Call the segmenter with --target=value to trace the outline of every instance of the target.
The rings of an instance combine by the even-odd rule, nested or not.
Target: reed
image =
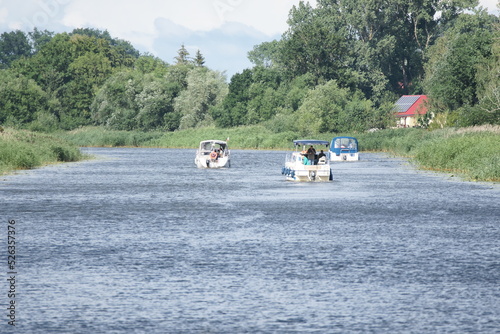
[[[52,163],[77,161],[85,158],[77,146],[69,143],[57,137],[50,135],[32,132],[24,130],[1,129],[0,134],[0,174],[19,169],[29,169]]]
[[[420,168],[431,170],[455,173],[470,180],[500,182],[500,126],[480,126],[476,127],[453,129],[455,128],[447,128],[431,131],[419,129],[394,129],[374,132],[357,136],[362,150],[373,151],[383,151],[410,158],[418,164]]]

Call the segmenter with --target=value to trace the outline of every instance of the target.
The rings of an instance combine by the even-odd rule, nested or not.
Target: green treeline
[[[215,126],[219,128],[260,125],[276,133],[292,131],[298,136],[314,136],[321,133],[344,132],[361,132],[374,128],[388,128],[395,125],[393,110],[394,102],[403,94],[427,94],[431,113],[419,121],[422,127],[438,128],[450,126],[458,127],[499,123],[500,29],[499,18],[476,8],[477,0],[442,1],[370,0],[318,0],[316,8],[302,2],[290,10],[287,29],[278,40],[257,45],[247,55],[255,66],[227,78],[224,74],[207,68],[200,50],[192,57],[182,45],[172,65],[149,54],[141,54],[129,42],[112,37],[107,31],[85,28],[57,34],[36,29],[28,34],[18,30],[0,34],[0,125],[37,131],[71,130],[84,126],[101,126],[112,130],[171,131]]]

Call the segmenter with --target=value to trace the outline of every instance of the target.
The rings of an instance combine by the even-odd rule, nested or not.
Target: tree
[[[93,101],[90,108],[93,121],[99,125],[103,125],[112,129],[121,130],[133,130],[137,125],[135,118],[138,112],[139,108],[137,104],[136,97],[143,90],[144,84],[143,80],[144,76],[140,73],[136,71],[123,71],[115,74],[108,79],[100,89]]]
[[[142,55],[135,61],[134,68],[144,74],[154,73],[159,76],[164,76],[167,72],[168,64],[159,58],[147,53]]]
[[[195,65],[198,66],[204,66],[205,62],[205,59],[201,53],[201,51],[199,50],[197,50],[195,57],[193,60]]]
[[[186,65],[190,63],[189,56],[190,55],[186,48],[185,47],[183,43],[178,51],[178,55],[174,58],[176,62],[177,65]]]
[[[496,22],[493,26],[493,38],[490,57],[485,58],[483,62],[479,64],[476,76],[478,87],[477,91],[479,102],[478,107],[482,112],[487,123],[496,124],[500,124],[500,41],[500,23]],[[500,9],[500,1],[498,6]]]
[[[294,116],[302,135],[307,136],[325,132],[334,132],[338,133],[342,132],[367,130],[371,122],[371,116],[374,112],[373,104],[370,100],[364,99],[360,91],[353,92],[345,88],[340,88],[336,81],[332,80],[311,90]]]
[[[210,109],[218,106],[224,99],[229,91],[223,74],[219,72],[209,70],[205,68],[196,68],[189,72],[187,79],[188,84],[187,89],[183,90],[175,100],[175,110],[183,115],[179,124],[181,129],[192,128],[201,126],[212,125],[213,121],[210,111]]]
[[[482,11],[471,14],[462,14],[451,28],[447,30],[443,36],[438,39],[435,45],[429,49],[429,59],[426,65],[425,87],[431,99],[434,111],[455,110],[465,105],[472,106],[478,103],[479,99],[478,92],[478,67],[491,57],[493,37],[492,33],[494,16],[490,16],[486,12]]]
[[[21,75],[17,75],[8,70],[0,70],[0,100],[0,124],[7,122],[13,125],[25,125],[35,119],[35,114],[39,111],[46,111],[49,109],[48,102],[49,99],[46,93],[37,85],[35,81]]]
[[[52,32],[45,30],[42,31],[35,27],[33,31],[28,33],[29,37],[31,41],[32,49],[32,53],[37,53],[45,44],[49,43],[54,36],[54,32]]]
[[[249,54],[249,58],[256,64],[277,67],[285,73],[287,80],[310,72],[318,79],[317,83],[330,80],[336,80],[339,86],[351,89],[358,89],[379,106],[385,102],[388,90],[395,94],[422,93],[423,62],[427,51],[444,28],[452,24],[458,15],[477,4],[477,0],[458,0],[454,1],[430,0],[390,0],[318,0],[315,8],[308,4],[301,2],[291,9],[288,22],[289,28],[283,35],[281,40],[273,43],[266,42],[256,47]]]
[[[220,107],[214,108],[212,109],[211,114],[216,124],[217,125],[223,127],[232,127],[246,124],[247,109],[247,105],[250,98],[248,90],[253,82],[252,70],[246,69],[241,73],[236,73],[232,77],[228,87],[228,93]]]
[[[174,109],[174,98],[178,96],[182,86],[175,82],[168,81],[167,78],[158,76],[154,73],[144,74],[139,71],[129,71],[117,72],[107,80],[98,92],[91,106],[92,118],[96,124],[107,126],[112,129],[123,130],[131,130],[135,129],[146,130],[165,128],[172,131],[178,128],[180,116]]]
[[[254,46],[253,50],[248,52],[248,58],[255,66],[268,68],[276,65],[275,63],[278,57],[279,47],[280,43],[276,39],[271,42],[265,42],[258,45]]]
[[[5,32],[0,35],[0,68],[9,68],[12,62],[22,57],[27,57],[31,55],[32,50],[28,38],[25,33],[19,30],[11,32]]]

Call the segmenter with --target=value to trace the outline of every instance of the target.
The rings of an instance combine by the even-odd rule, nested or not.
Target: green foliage
[[[103,125],[111,129],[120,130],[129,130],[136,129],[149,130],[164,127],[165,115],[170,113],[174,113],[173,106],[173,100],[177,95],[180,89],[179,84],[168,82],[165,77],[158,77],[153,74],[149,74],[145,75],[137,71],[124,71],[116,74],[106,81],[99,91],[91,106],[92,118],[98,125]]]
[[[162,60],[152,55],[148,54],[144,54],[139,57],[134,63],[135,69],[143,74],[149,74],[153,73],[158,76],[164,76],[167,72],[168,64]]]
[[[205,62],[205,59],[200,50],[197,50],[195,57],[193,60],[194,64],[197,66],[204,66]]]
[[[242,125],[246,123],[247,105],[250,98],[248,91],[253,81],[253,71],[247,69],[240,73],[236,73],[231,79],[228,89],[228,94],[222,103],[221,107],[212,109],[211,114],[217,126],[224,127],[230,127]]]
[[[189,148],[197,148],[200,141],[205,140],[208,138],[215,139],[225,140],[229,137],[229,145],[231,148],[250,149],[277,149],[290,147],[293,139],[295,139],[296,134],[292,132],[275,133],[259,125],[257,126],[245,126],[228,129],[223,129],[212,127],[189,129],[173,132],[166,133],[160,138],[152,140],[149,145],[156,147]]]
[[[0,69],[4,68],[9,68],[12,62],[22,57],[26,57],[30,55],[32,50],[29,40],[26,34],[19,30],[9,32],[5,32],[0,35]]]
[[[132,65],[138,53],[131,47],[130,43],[111,38],[107,32],[91,29],[77,29],[71,34],[64,33],[55,35],[46,31],[34,30],[30,35],[32,42],[33,55],[29,57],[19,58],[10,64],[10,71],[16,73],[18,77],[24,77],[34,80],[47,95],[46,99],[50,101],[48,107],[40,108],[34,104],[29,111],[29,118],[20,118],[12,112],[9,116],[17,124],[24,124],[35,119],[35,113],[47,111],[57,117],[60,128],[69,129],[91,123],[90,106],[97,92],[109,76],[119,68]],[[32,127],[40,128],[40,122]]]
[[[20,75],[16,75],[9,70],[0,70],[0,124],[9,120],[14,124],[21,126],[34,120],[36,112],[41,111],[48,110],[48,95],[39,87],[35,81],[24,76]]]
[[[372,102],[361,97],[363,95],[358,92],[353,93],[349,90],[344,88],[339,88],[338,83],[334,81],[330,81],[323,85],[318,85],[313,91],[312,89],[296,113],[297,125],[302,135],[305,136],[316,133],[335,132],[360,131],[367,130],[370,124],[369,120],[371,115],[374,111]]]
[[[178,54],[175,58],[177,66],[178,65],[186,65],[190,63],[189,55],[190,55],[189,53],[183,44],[179,50],[178,49]]]
[[[216,107],[220,104],[227,94],[227,86],[224,75],[219,72],[209,70],[203,67],[198,67],[189,72],[187,79],[187,88],[180,92],[179,96],[175,99],[175,110],[182,115],[179,128],[182,129],[204,126],[208,126],[213,124],[213,120],[210,111],[211,107]]]
[[[415,151],[415,160],[419,162],[423,167],[430,169],[450,171],[467,174],[470,178],[478,180],[496,181],[500,181],[500,156],[499,135],[488,132],[466,133],[453,134],[445,138],[437,138],[427,143]]]
[[[451,28],[447,30],[443,36],[439,38],[435,45],[429,49],[429,60],[426,65],[426,76],[424,84],[433,104],[433,110],[437,112],[456,109],[466,105],[473,106],[479,102],[478,89],[478,67],[491,56],[493,37],[492,33],[494,18],[483,11],[472,14],[462,14]]]
[[[500,73],[499,18],[482,11],[463,13],[477,5],[477,0],[440,1],[318,0],[316,7],[302,1],[290,11],[287,29],[280,39],[255,46],[247,55],[256,66],[233,75],[228,85],[223,75],[204,67],[205,60],[199,49],[192,58],[184,45],[179,49],[173,66],[149,54],[141,55],[129,42],[114,38],[105,30],[82,28],[59,34],[36,29],[28,34],[18,31],[0,34],[0,67],[8,68],[9,74],[0,79],[0,91],[5,94],[0,102],[0,123],[41,131],[68,130],[92,124],[103,125],[109,129],[148,131],[158,129],[170,131],[211,126],[226,127],[260,125],[274,133],[291,132],[306,134],[336,132],[361,132],[373,128],[388,128],[393,123],[391,109],[400,94],[430,94],[431,113],[419,120],[423,127],[464,126],[500,122],[500,91],[498,77]],[[436,116],[434,125],[429,116]]]
[[[22,130],[15,130],[6,128],[0,134],[0,173],[4,173],[11,170],[18,169],[26,169],[38,167],[42,165],[51,163],[77,161],[84,158],[78,147],[56,137]]]

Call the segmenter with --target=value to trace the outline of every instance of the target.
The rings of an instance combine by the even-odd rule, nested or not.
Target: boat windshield
[[[227,145],[226,144],[226,143],[221,142],[205,141],[207,142],[202,142],[200,145],[201,150],[204,151],[211,151],[215,149],[225,150]]]
[[[333,141],[333,145],[332,145],[334,149],[343,148],[341,149],[346,148],[352,150],[357,150],[357,141],[355,138],[343,137],[338,137],[340,138],[335,138]]]

